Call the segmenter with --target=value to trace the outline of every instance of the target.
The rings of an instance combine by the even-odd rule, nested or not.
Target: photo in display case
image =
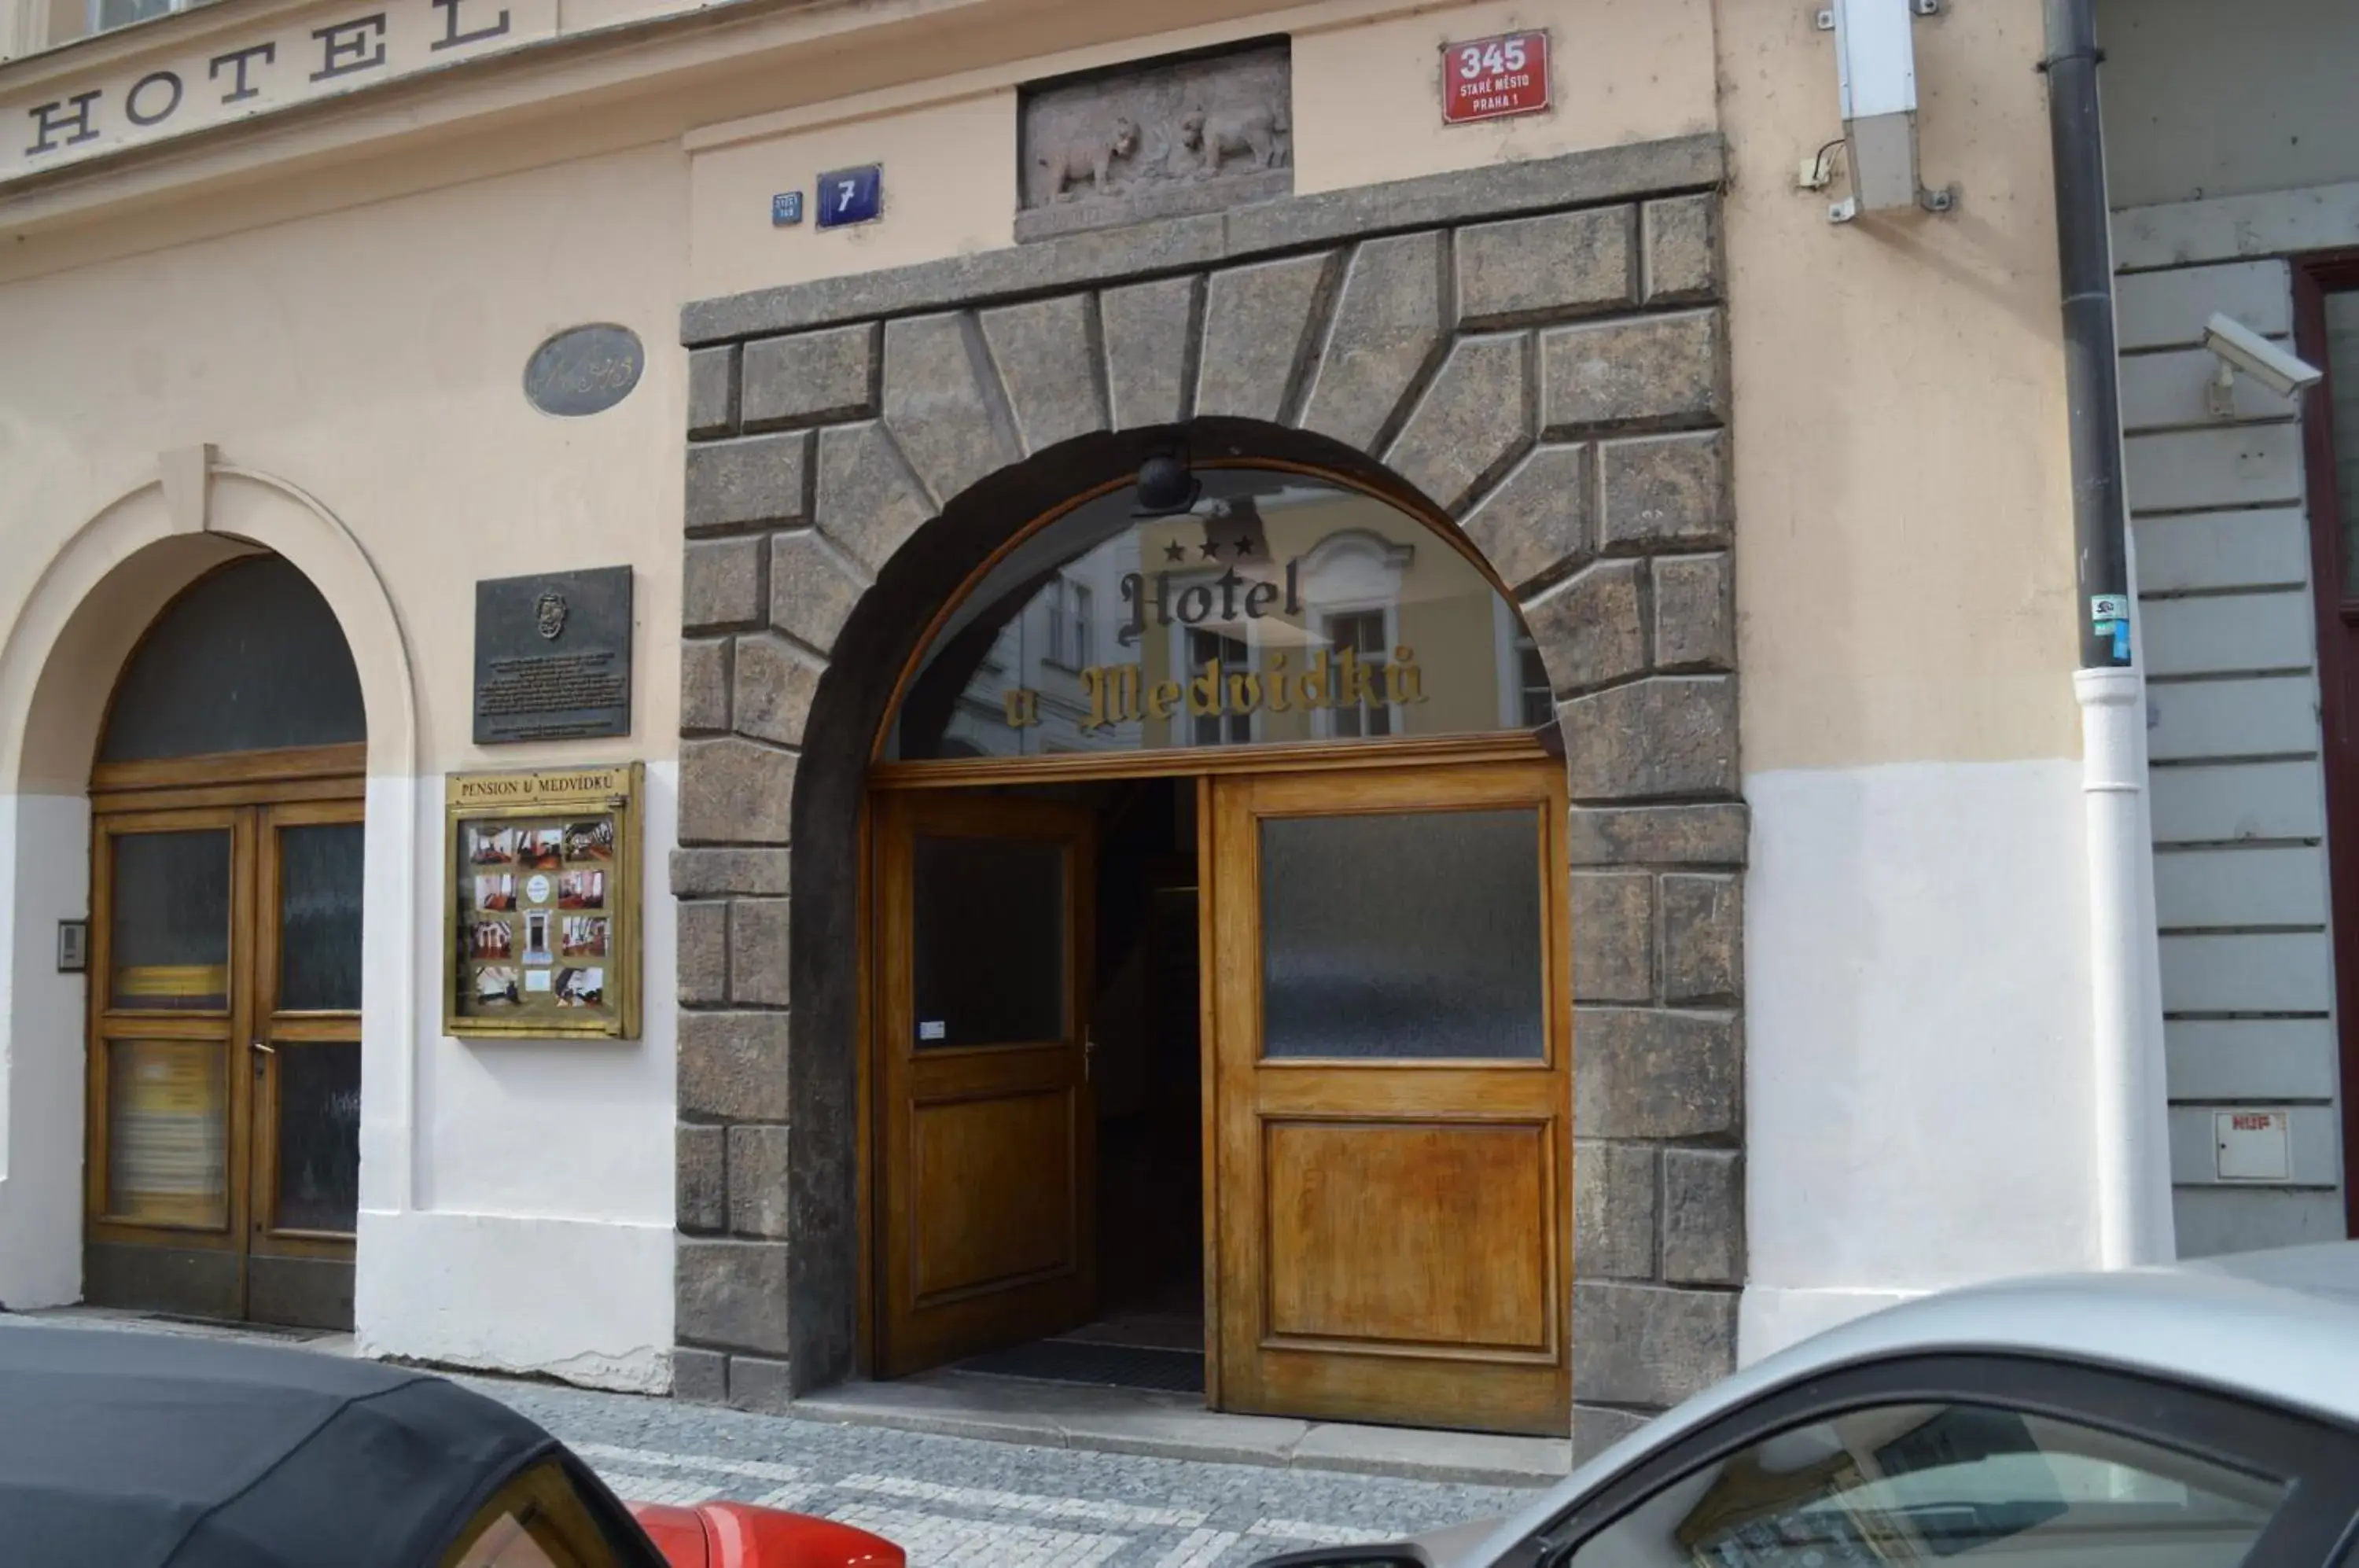
[[[638,1038],[637,810],[643,776],[635,764],[452,777],[448,786],[446,861],[451,874],[446,940],[445,1030],[457,1037]]]

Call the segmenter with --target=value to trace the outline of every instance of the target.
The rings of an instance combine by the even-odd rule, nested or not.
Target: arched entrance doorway
[[[159,614],[125,666],[111,700],[91,779],[92,826],[83,1294],[92,1303],[314,1327],[350,1327],[359,1167],[364,802],[366,728],[360,676],[332,608],[301,572],[278,556],[255,552],[203,574]]]
[[[1553,697],[1519,613],[1456,533],[1343,476],[1237,458],[1101,486],[1017,532],[948,600],[902,677],[869,770],[868,941],[874,1363],[887,1377],[950,1363],[998,1371],[1120,1360],[1150,1387],[1199,1388],[1215,1409],[1560,1434],[1570,1408],[1571,1022],[1563,762],[1543,744]]]

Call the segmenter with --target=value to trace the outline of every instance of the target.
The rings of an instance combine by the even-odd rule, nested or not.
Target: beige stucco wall
[[[1733,4],[1719,12],[1723,125],[1734,169],[1727,222],[1734,396],[1744,751],[1745,770],[2079,756],[2072,687],[2074,570],[2056,251],[2038,0],[1994,0],[1953,8],[1916,27],[1924,181],[1961,188],[1956,212],[1837,225],[1827,221],[1827,194],[1796,190],[1797,165],[1840,131],[1831,47],[1804,7]]]
[[[677,751],[677,639],[679,565],[678,452],[685,371],[674,343],[683,270],[684,165],[676,147],[658,146],[369,205],[64,271],[0,281],[0,336],[14,371],[0,383],[0,519],[11,546],[0,580],[0,625],[15,618],[39,563],[114,498],[153,478],[160,452],[211,442],[223,461],[273,474],[309,492],[358,537],[399,614],[419,711],[422,772],[566,757],[668,757]],[[472,746],[473,583],[479,577],[629,563],[637,571],[634,739],[479,751]],[[618,408],[584,419],[556,419],[530,408],[520,390],[525,360],[549,332],[586,321],[616,321],[638,332],[650,352],[641,386]],[[33,759],[46,772],[86,777],[87,757]]]

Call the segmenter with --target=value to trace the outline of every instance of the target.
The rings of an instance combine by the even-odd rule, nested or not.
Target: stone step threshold
[[[889,1382],[855,1382],[798,1399],[788,1407],[791,1416],[919,1432],[1089,1451],[1221,1463],[1326,1470],[1465,1484],[1541,1486],[1561,1479],[1571,1468],[1571,1440],[1328,1422],[1207,1410],[1196,1396],[1056,1383],[946,1369]]]

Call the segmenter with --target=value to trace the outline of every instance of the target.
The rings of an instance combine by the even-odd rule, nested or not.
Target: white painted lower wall
[[[678,767],[669,758],[647,763],[641,823],[642,1034],[638,1041],[461,1040],[441,1034],[444,778],[419,781],[415,874],[429,893],[412,930],[418,978],[416,1048],[406,1062],[412,1117],[407,1131],[408,1192],[364,1171],[355,1301],[356,1338],[364,1354],[497,1370],[536,1372],[594,1386],[647,1391],[669,1389],[674,1320],[675,1133],[675,921],[667,866],[676,833]]]
[[[668,896],[668,855],[676,837],[677,764],[649,762],[642,821],[642,1038],[636,1042],[459,1041],[441,1035],[443,779],[370,780],[370,844],[364,910],[363,1152],[355,1313],[363,1353],[486,1369],[535,1372],[599,1387],[660,1392],[669,1388],[673,1320],[675,1027],[673,900]],[[85,1036],[83,977],[55,973],[55,921],[88,913],[89,808],[82,796],[0,797],[0,947],[10,958],[0,1008],[0,1303],[18,1311],[81,1299]]]
[[[83,976],[56,971],[56,922],[88,917],[89,810],[82,796],[16,795],[0,799],[0,952],[7,955],[5,996],[0,997],[0,1304],[15,1311],[69,1303],[81,1296],[86,992]]]
[[[1997,763],[1920,763],[1753,774],[1745,784],[1753,821],[1745,922],[1748,1282],[1741,1306],[1739,1356],[1748,1363],[1827,1327],[1920,1292],[2006,1275],[2095,1265],[2096,1239],[2082,767],[2077,757]]]

